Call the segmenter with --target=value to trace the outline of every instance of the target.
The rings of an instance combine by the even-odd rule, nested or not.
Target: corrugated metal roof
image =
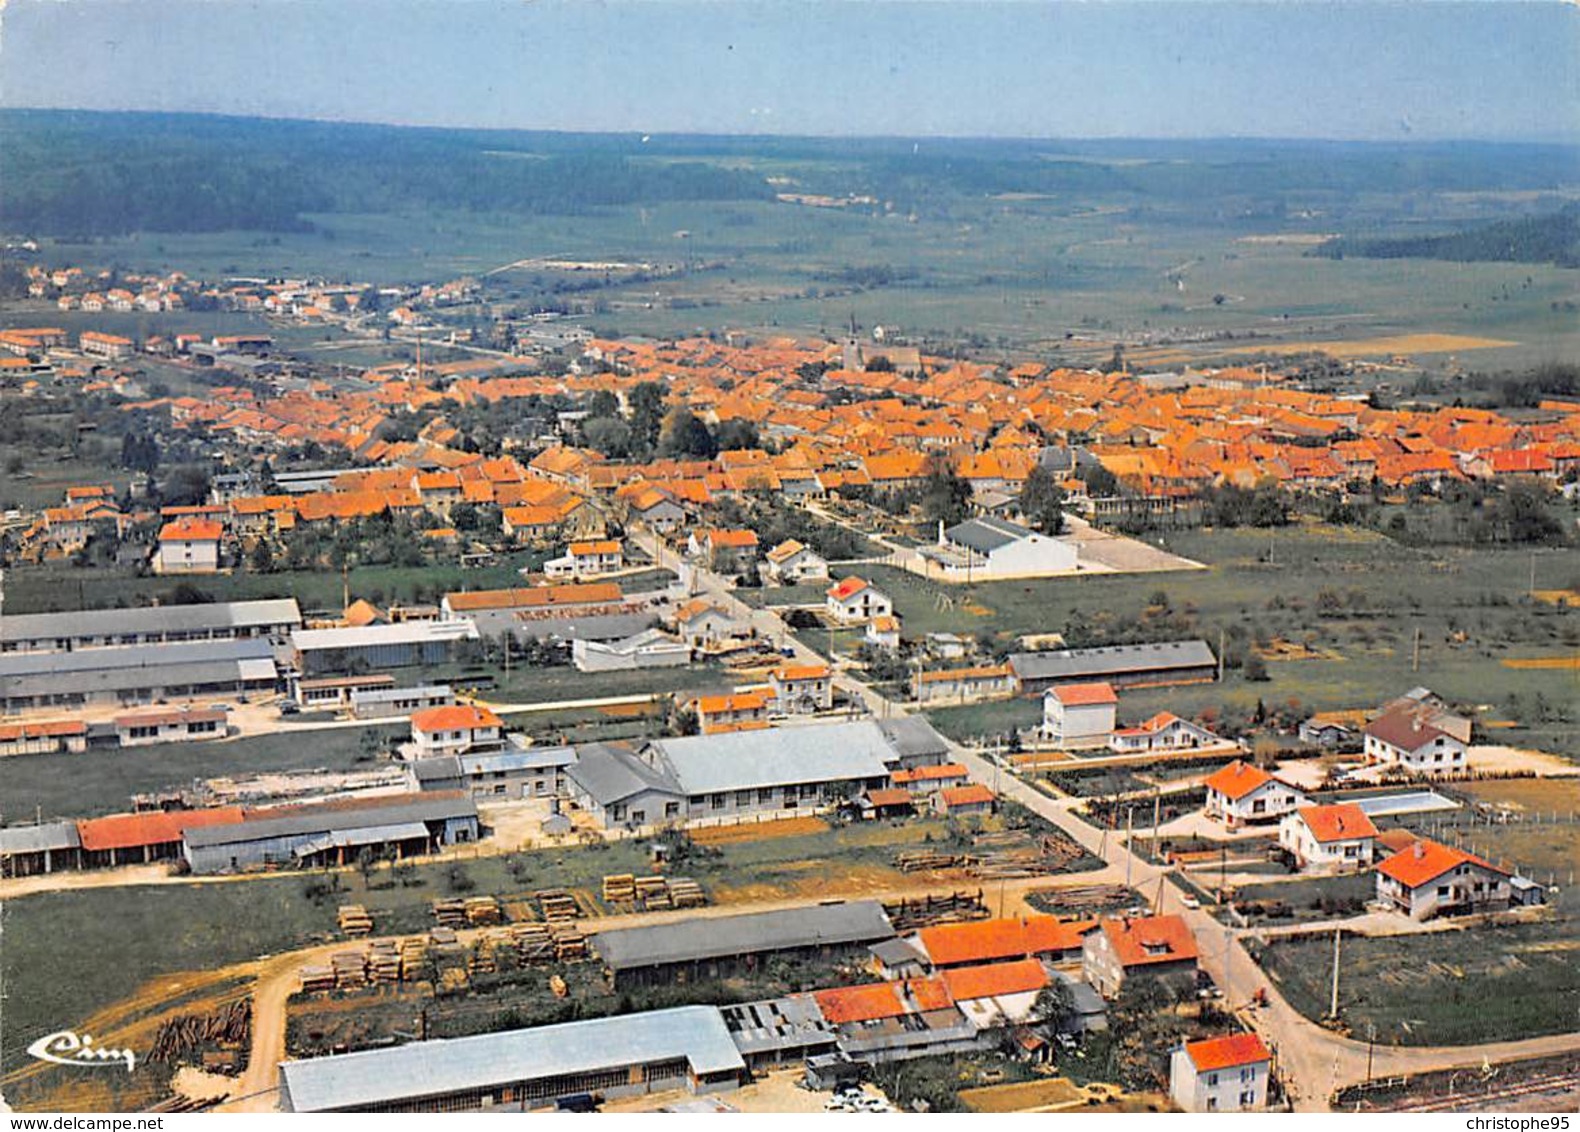
[[[322,837],[298,846],[293,852],[297,858],[303,857],[332,848],[371,845],[427,838],[430,832],[422,822],[410,822],[385,825],[363,827],[349,830],[331,830]]]
[[[1021,680],[1074,680],[1140,670],[1213,666],[1217,661],[1211,649],[1203,639],[1159,643],[1112,646],[1098,648],[1020,653],[1010,656],[1010,665]]]
[[[266,639],[247,639],[173,643],[79,649],[68,652],[44,652],[12,653],[0,656],[0,676],[8,679],[35,676],[60,676],[79,673],[159,669],[172,666],[199,664],[213,664],[250,659],[273,659],[273,648]]]
[[[396,624],[313,630],[300,629],[292,632],[291,643],[298,651],[307,651],[437,642],[446,643],[461,639],[477,639],[477,629],[469,621],[409,621]]]
[[[887,777],[886,761],[896,757],[879,727],[870,720],[657,740],[650,744],[673,773],[683,790],[691,795],[768,787],[790,783],[815,783]]]
[[[693,1006],[454,1039],[416,1042],[393,1048],[281,1064],[279,1073],[293,1112],[332,1111],[466,1091],[516,1082],[577,1075],[685,1057],[697,1075],[742,1071],[745,1065],[717,1007]]]
[[[61,821],[41,825],[12,827],[0,829],[0,855],[10,855],[79,848],[81,843],[76,823],[68,821]]]
[[[189,830],[184,838],[189,847],[199,848],[288,837],[411,823],[438,821],[477,816],[476,804],[468,797],[417,796],[403,796],[397,804],[354,808],[323,806],[288,807],[289,812],[278,817],[258,816],[259,811],[250,812],[246,821],[233,826]]]
[[[865,944],[892,937],[895,933],[880,902],[868,900],[692,920],[596,933],[591,938],[592,945],[605,964],[615,970],[822,945]]]
[[[169,633],[301,623],[302,617],[295,598],[250,601],[14,615],[8,613],[0,626],[0,640],[13,641],[76,637],[100,637],[157,631]]]
[[[946,530],[945,537],[948,542],[985,554],[1032,536],[1036,532],[1005,520],[989,517],[969,519]]]
[[[881,721],[878,725],[888,743],[901,758],[914,758],[946,755],[949,749],[946,741],[932,726],[926,717],[921,715],[894,717]]]
[[[516,771],[568,766],[576,761],[576,751],[570,746],[547,746],[484,754],[466,754],[459,757],[460,768],[467,774],[479,774]]]
[[[601,806],[608,806],[648,789],[680,796],[684,792],[675,778],[647,765],[624,745],[593,743],[578,747],[576,760],[567,769],[568,775]]]

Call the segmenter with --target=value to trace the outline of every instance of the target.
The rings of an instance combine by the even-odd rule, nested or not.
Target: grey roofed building
[[[600,958],[612,971],[665,966],[704,960],[824,947],[864,945],[894,936],[894,930],[880,901],[864,900],[676,922],[595,933],[589,941]]]
[[[170,695],[251,688],[272,689],[277,677],[272,644],[265,638],[252,638],[78,649],[66,652],[16,652],[0,655],[0,695],[6,710],[100,699],[124,703]]]
[[[76,822],[59,821],[39,825],[19,826],[0,828],[0,856],[39,853],[80,848],[81,843]]]
[[[577,751],[569,746],[536,746],[489,753],[465,754],[458,756],[459,767],[464,774],[473,775],[565,768],[577,761]]]
[[[348,807],[325,805],[280,808],[285,811],[304,810],[308,812],[283,813],[278,817],[253,817],[269,811],[250,811],[247,821],[192,828],[184,832],[183,839],[189,847],[201,847],[264,840],[301,834],[308,835],[335,830],[346,831],[362,828],[478,817],[473,799],[461,797],[418,797],[396,796],[402,798],[397,804]]]
[[[461,790],[465,785],[459,757],[451,755],[411,760],[406,766],[421,791]]]
[[[966,520],[946,530],[943,535],[949,543],[967,548],[985,555],[1000,548],[1033,536],[1035,532],[1021,525],[995,517],[979,517]]]
[[[949,754],[948,743],[934,728],[925,716],[919,715],[897,716],[878,722],[878,726],[897,757],[895,761],[906,767],[935,764],[947,761]]]
[[[875,722],[860,722],[799,726],[650,741],[646,749],[671,771],[682,790],[691,796],[795,784],[888,779],[887,761],[895,754]]]
[[[792,994],[780,998],[720,1007],[723,1018],[737,1047],[749,1063],[772,1063],[778,1055],[804,1056],[809,1052],[833,1047],[836,1041],[834,1029],[824,1018],[815,998],[810,994]]]
[[[283,1110],[297,1112],[416,1108],[440,1098],[483,1094],[516,1083],[567,1081],[565,1092],[536,1091],[544,1100],[586,1089],[576,1077],[684,1059],[696,1078],[741,1074],[745,1065],[717,1007],[691,1006],[460,1038],[412,1042],[391,1048],[283,1063],[279,1067]]]
[[[608,806],[648,790],[678,796],[684,792],[676,779],[642,761],[625,744],[593,743],[577,747],[575,760],[565,772],[584,793],[601,806]]]
[[[1120,685],[1148,682],[1165,683],[1177,678],[1210,680],[1215,677],[1217,660],[1208,644],[1202,639],[1169,642],[1021,653],[1010,655],[1009,662],[1023,691],[1040,691],[1056,683],[1103,680]]]
[[[82,646],[97,647],[219,639],[266,634],[301,625],[302,616],[295,598],[235,602],[7,615],[0,621],[0,649],[7,653],[35,649],[43,651],[64,651]]]

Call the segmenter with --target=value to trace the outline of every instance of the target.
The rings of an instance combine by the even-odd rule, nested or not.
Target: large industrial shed
[[[239,602],[7,615],[0,625],[0,652],[66,652],[89,648],[262,638],[279,640],[303,622],[296,599],[271,599]]]
[[[87,648],[58,652],[17,652],[0,656],[0,691],[6,713],[51,706],[78,707],[91,704],[128,705],[163,700],[255,693],[272,693],[278,683],[273,648],[265,638]]]
[[[193,873],[205,874],[272,865],[345,864],[366,849],[378,853],[393,849],[398,856],[427,853],[446,845],[478,839],[478,812],[471,798],[459,793],[433,793],[414,798],[400,795],[373,805],[326,804],[248,811],[245,821],[231,825],[188,830],[183,838],[183,853]]]
[[[342,628],[296,630],[290,639],[299,672],[308,676],[324,673],[442,664],[447,661],[456,642],[465,639],[477,639],[479,631],[468,621],[409,621],[392,624]]]
[[[595,933],[590,944],[603,963],[614,988],[695,981],[725,977],[752,968],[772,956],[821,956],[863,949],[875,942],[894,938],[895,932],[880,902],[868,900],[683,921]]]
[[[1087,682],[1104,682],[1116,688],[1162,686],[1215,681],[1217,677],[1217,660],[1206,641],[1199,639],[1156,643],[1020,653],[1010,656],[1009,663],[1018,681],[1021,693],[1042,693],[1053,685]]]
[[[72,868],[80,865],[81,843],[76,823],[67,820],[37,825],[0,828],[0,877],[18,877],[50,873],[60,868]]]
[[[281,1109],[290,1112],[378,1112],[524,1111],[554,1103],[557,1098],[586,1093],[620,1096],[684,1087],[697,1094],[735,1089],[746,1067],[717,1007],[691,1006],[454,1039],[412,1042],[402,1046],[286,1063],[279,1066]]]
[[[644,762],[626,742],[584,744],[577,748],[575,761],[565,768],[567,790],[573,804],[607,829],[627,825],[635,827],[684,819],[684,794],[673,776]]]

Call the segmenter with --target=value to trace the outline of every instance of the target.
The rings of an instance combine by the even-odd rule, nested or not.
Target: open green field
[[[1527,1038],[1572,1030],[1580,1002],[1580,941],[1571,920],[1547,923],[1375,938],[1347,937],[1342,944],[1340,1015],[1352,1034],[1366,1037],[1368,1024],[1375,1025],[1378,1043],[1408,1045],[1458,1045]],[[1326,1014],[1331,986],[1332,939],[1331,935],[1295,941],[1279,940],[1265,947],[1262,961],[1265,970],[1293,1005],[1310,1019]]]
[[[1208,708],[1247,712],[1258,702],[1282,706],[1293,698],[1309,711],[1371,706],[1414,685],[1424,684],[1451,700],[1488,707],[1492,719],[1511,719],[1509,696],[1518,696],[1517,727],[1497,730],[1495,741],[1580,756],[1580,736],[1573,723],[1577,691],[1575,672],[1558,669],[1510,669],[1499,662],[1508,657],[1570,657],[1580,645],[1580,614],[1527,599],[1533,561],[1538,587],[1563,584],[1574,572],[1572,554],[1563,549],[1532,551],[1407,548],[1370,531],[1311,524],[1272,530],[1183,531],[1166,535],[1166,549],[1209,565],[1206,571],[1007,582],[950,588],[891,568],[869,568],[870,580],[893,596],[909,636],[938,630],[990,635],[1007,648],[1020,633],[1062,631],[1073,642],[1133,638],[1142,625],[1148,638],[1201,636],[1216,648],[1220,633],[1243,632],[1249,641],[1281,638],[1318,650],[1323,659],[1269,660],[1267,682],[1248,682],[1234,672],[1221,684],[1124,692],[1120,720],[1139,720],[1165,708],[1187,716]],[[928,713],[944,732],[962,737],[1036,725],[1041,709],[1033,700],[941,709]],[[1532,708],[1538,692],[1548,706],[1548,719],[1536,718]],[[1411,667],[1415,630],[1421,633],[1419,667]],[[1160,591],[1168,603],[1164,611],[1150,605]]]

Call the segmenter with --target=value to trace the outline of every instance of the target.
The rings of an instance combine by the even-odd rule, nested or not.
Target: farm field
[[[1268,682],[1252,683],[1231,671],[1224,683],[1124,692],[1119,709],[1121,722],[1142,719],[1162,709],[1189,716],[1207,708],[1249,711],[1259,701],[1281,705],[1292,699],[1311,711],[1373,706],[1392,693],[1421,683],[1452,700],[1487,706],[1493,719],[1511,719],[1517,726],[1499,732],[1499,740],[1580,758],[1580,735],[1573,727],[1574,673],[1561,668],[1510,669],[1500,662],[1508,656],[1571,656],[1580,639],[1580,621],[1561,607],[1527,599],[1525,591],[1534,561],[1538,587],[1566,578],[1573,566],[1563,550],[1532,552],[1408,548],[1370,531],[1305,524],[1279,529],[1174,532],[1165,536],[1168,549],[1209,565],[1209,570],[1140,577],[1096,577],[947,587],[880,566],[864,575],[894,597],[908,636],[934,631],[992,635],[1000,648],[1011,648],[1017,634],[1062,630],[1073,645],[1141,624],[1149,638],[1202,636],[1216,649],[1220,633],[1242,633],[1249,641],[1283,639],[1306,646],[1327,659],[1267,660]],[[943,732],[962,738],[1037,725],[1041,706],[1031,700],[936,709],[928,713]],[[1415,629],[1422,631],[1419,668],[1411,669]],[[1539,695],[1548,718],[1533,718]]]
[[[1343,940],[1340,1013],[1351,1035],[1366,1035],[1368,1024],[1375,1025],[1379,1044],[1450,1045],[1525,1038],[1571,1030],[1580,1000],[1580,945],[1571,920],[1527,925],[1474,928],[1473,935],[1457,931],[1371,938],[1349,937]],[[1326,1012],[1329,1003],[1332,934],[1295,941],[1281,939],[1263,948],[1263,966],[1294,1007],[1313,1020]]]

